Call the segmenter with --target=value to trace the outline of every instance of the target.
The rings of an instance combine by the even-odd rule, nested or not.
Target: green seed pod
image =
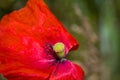
[[[63,58],[64,57],[65,49],[65,45],[61,42],[57,42],[59,43],[54,44],[53,49],[56,53],[56,54],[59,58]]]

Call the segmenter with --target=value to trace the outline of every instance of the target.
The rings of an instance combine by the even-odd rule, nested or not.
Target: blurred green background
[[[59,20],[65,25],[67,29],[79,42],[80,46],[78,50],[69,53],[72,53],[70,54],[69,54],[68,58],[82,66],[85,72],[85,80],[120,80],[120,61],[119,63],[120,57],[120,0],[45,0],[50,9]],[[16,10],[21,8],[25,5],[27,0],[0,0],[0,18],[1,18],[6,14],[10,13],[11,11]]]

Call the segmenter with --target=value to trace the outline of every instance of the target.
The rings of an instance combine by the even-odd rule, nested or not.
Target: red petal
[[[71,49],[77,48],[78,45],[76,40],[68,33],[64,27],[56,18],[49,10],[47,6],[46,6],[42,0],[29,0],[26,6],[22,9],[18,11],[15,11],[10,14],[5,16],[1,21],[1,25],[6,27],[4,27],[4,28],[8,27],[6,28],[8,29],[15,33],[19,33],[17,35],[20,33],[22,35],[29,35],[33,38],[38,40],[40,45],[44,45],[46,43],[51,43],[52,45],[56,43],[57,42],[63,42],[66,46],[66,52],[67,52]]]
[[[56,68],[53,72],[50,78],[50,80],[83,80],[84,76],[84,73],[82,69],[80,68],[82,67],[77,66],[79,65],[74,64],[69,61],[62,61],[64,62],[60,62],[58,63]]]
[[[49,68],[48,68],[45,72],[45,69],[44,71],[31,67],[33,66],[26,65],[14,60],[8,59],[4,57],[1,57],[0,55],[0,73],[2,73],[5,77],[6,78],[9,80],[44,80],[48,78],[49,78],[49,76],[51,72],[51,70],[54,70]],[[55,65],[54,68],[56,67]],[[47,66],[49,67],[49,65]]]

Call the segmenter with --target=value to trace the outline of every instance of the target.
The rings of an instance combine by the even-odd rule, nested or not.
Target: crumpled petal
[[[76,40],[68,33],[64,27],[56,18],[49,10],[47,6],[44,4],[43,0],[29,0],[26,6],[22,9],[18,11],[15,11],[8,15],[4,16],[2,20],[1,19],[1,24],[4,28],[8,27],[6,28],[10,30],[14,33],[19,33],[19,31],[21,35],[24,34],[24,35],[28,35],[28,34],[32,37],[33,37],[38,40],[40,45],[42,46],[46,43],[51,43],[52,45],[56,43],[57,42],[63,42],[65,44],[66,48],[66,52],[67,52],[71,49],[77,48],[78,45]]]
[[[49,10],[42,0],[28,0],[28,1],[25,7],[17,11],[15,11],[3,17],[3,18],[0,23],[0,73],[6,74],[7,78],[8,77],[6,73],[13,74],[19,73],[19,71],[15,70],[16,68],[20,68],[20,74],[18,76],[22,74],[26,74],[23,76],[28,76],[21,68],[24,68],[25,70],[29,69],[31,72],[35,72],[37,73],[36,70],[40,71],[39,73],[43,73],[44,71],[48,72],[46,76],[49,77],[50,74],[56,65],[55,66],[56,62],[54,55],[55,54],[52,50],[52,46],[56,43],[58,42],[62,42],[65,44],[66,48],[66,53],[67,55],[68,51],[74,49],[78,47],[77,41],[69,34],[63,26]],[[5,67],[1,67],[4,66],[7,65],[13,66],[13,72],[9,72],[10,70],[7,71],[6,68],[10,69],[12,67],[7,66]],[[22,67],[20,66],[14,66],[16,63],[19,64],[23,65]],[[13,62],[13,64],[10,64],[9,60]],[[29,68],[25,66],[29,66],[31,68]],[[37,69],[34,71],[32,71],[32,70]],[[4,72],[5,69],[6,71]]]
[[[66,60],[62,62],[60,62],[58,63],[56,69],[55,68],[50,77],[50,80],[83,80],[84,76],[84,73],[82,69],[80,68],[82,67],[77,66],[79,65],[74,64],[71,62],[67,60]]]

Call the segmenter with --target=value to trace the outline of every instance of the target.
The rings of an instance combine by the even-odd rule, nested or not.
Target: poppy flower
[[[78,45],[77,41],[68,33],[64,27],[49,10],[43,0],[28,0],[28,1],[25,7],[17,11],[13,11],[13,12],[3,17],[1,21],[0,22],[0,72],[6,79],[11,80],[83,80],[84,74],[83,70],[78,65],[73,63],[65,58],[67,55],[69,51],[77,49]]]

